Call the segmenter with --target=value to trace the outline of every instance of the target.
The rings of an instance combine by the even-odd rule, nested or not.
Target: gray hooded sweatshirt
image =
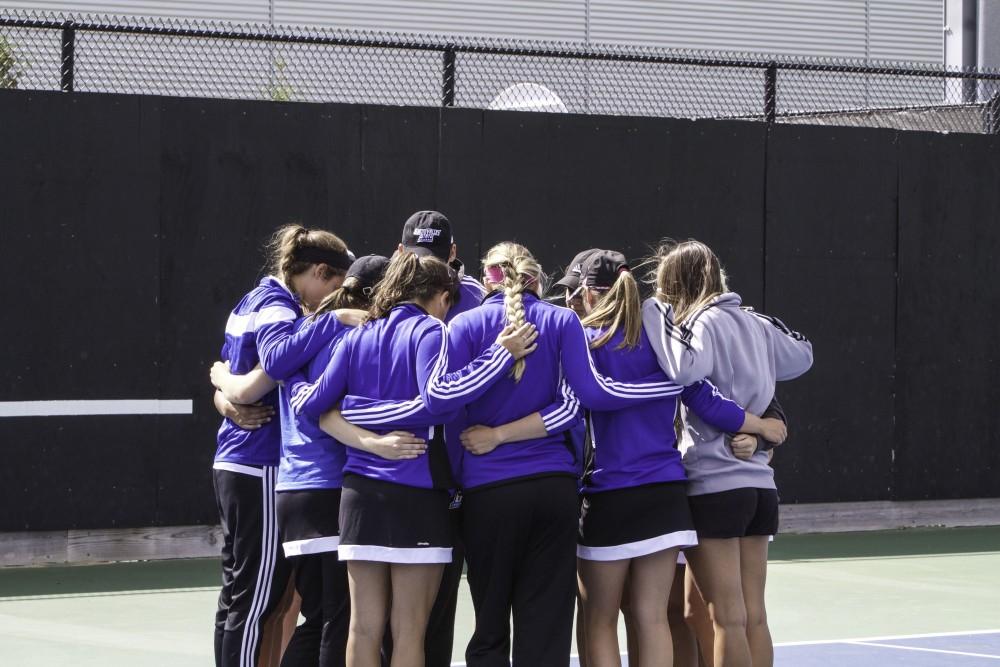
[[[682,325],[674,324],[671,306],[652,297],[643,303],[643,327],[665,374],[680,385],[686,386],[707,378],[725,395],[755,415],[763,415],[774,395],[776,381],[789,380],[801,375],[811,367],[813,361],[812,344],[802,335],[789,329],[780,320],[743,308],[738,293],[724,293],[695,313]],[[728,435],[705,423],[694,413],[684,410],[685,431],[679,444],[689,481],[689,495],[699,495],[741,488],[775,488],[772,468],[768,465],[766,451],[759,451],[748,461],[737,459],[728,445]]]

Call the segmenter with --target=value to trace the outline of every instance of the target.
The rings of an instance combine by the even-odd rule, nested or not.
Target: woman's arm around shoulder
[[[700,318],[693,323],[690,328],[683,328],[674,322],[672,309],[670,305],[652,296],[644,301],[642,309],[644,330],[661,368],[667,376],[677,383],[685,386],[693,384],[711,375],[714,359],[711,332],[706,326],[706,318]]]

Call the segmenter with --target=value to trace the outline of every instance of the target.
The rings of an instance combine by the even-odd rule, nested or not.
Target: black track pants
[[[213,470],[216,495],[224,541],[222,551],[223,585],[219,597],[215,623],[216,664],[220,667],[256,667],[260,649],[263,627],[268,617],[280,600],[288,582],[289,566],[282,552],[276,523],[274,486],[276,477],[276,467],[253,468],[242,466],[248,472],[235,472],[228,470]]]
[[[569,666],[576,591],[576,549],[579,509],[576,481],[572,478],[554,476],[515,482],[466,493],[463,503],[463,527],[469,583],[476,614],[476,628],[466,652],[468,667],[505,667],[511,664],[510,654],[515,667],[565,667]],[[513,614],[513,641],[511,645],[510,621]]]
[[[281,667],[344,667],[350,616],[350,604],[346,563],[338,560],[337,551],[296,556],[291,559],[295,566],[295,585],[301,600],[300,613],[305,620],[296,629],[283,655]]]

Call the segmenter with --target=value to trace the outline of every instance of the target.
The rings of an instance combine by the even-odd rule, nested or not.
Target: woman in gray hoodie
[[[773,649],[764,604],[768,540],[778,529],[778,498],[772,469],[767,465],[767,452],[759,451],[746,461],[736,457],[729,444],[729,436],[689,412],[684,415],[685,428],[680,445],[689,482],[689,501],[700,545],[685,552],[694,578],[711,609],[715,631],[715,667],[761,667],[773,664]],[[659,252],[656,279],[657,295],[643,303],[644,328],[665,374],[682,387],[707,378],[723,393],[755,415],[762,415],[774,396],[776,381],[793,379],[810,369],[813,360],[811,343],[778,320],[742,307],[740,296],[729,291],[721,264],[711,249],[696,240],[666,245]]]

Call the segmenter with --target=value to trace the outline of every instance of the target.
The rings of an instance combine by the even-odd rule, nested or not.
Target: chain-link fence
[[[798,59],[627,47],[442,37],[118,17],[66,16],[0,10],[0,87],[30,89],[315,102],[343,102],[506,109],[591,114],[750,119],[777,122],[847,125],[960,132],[1000,133],[1000,72],[950,71],[939,66]]]

